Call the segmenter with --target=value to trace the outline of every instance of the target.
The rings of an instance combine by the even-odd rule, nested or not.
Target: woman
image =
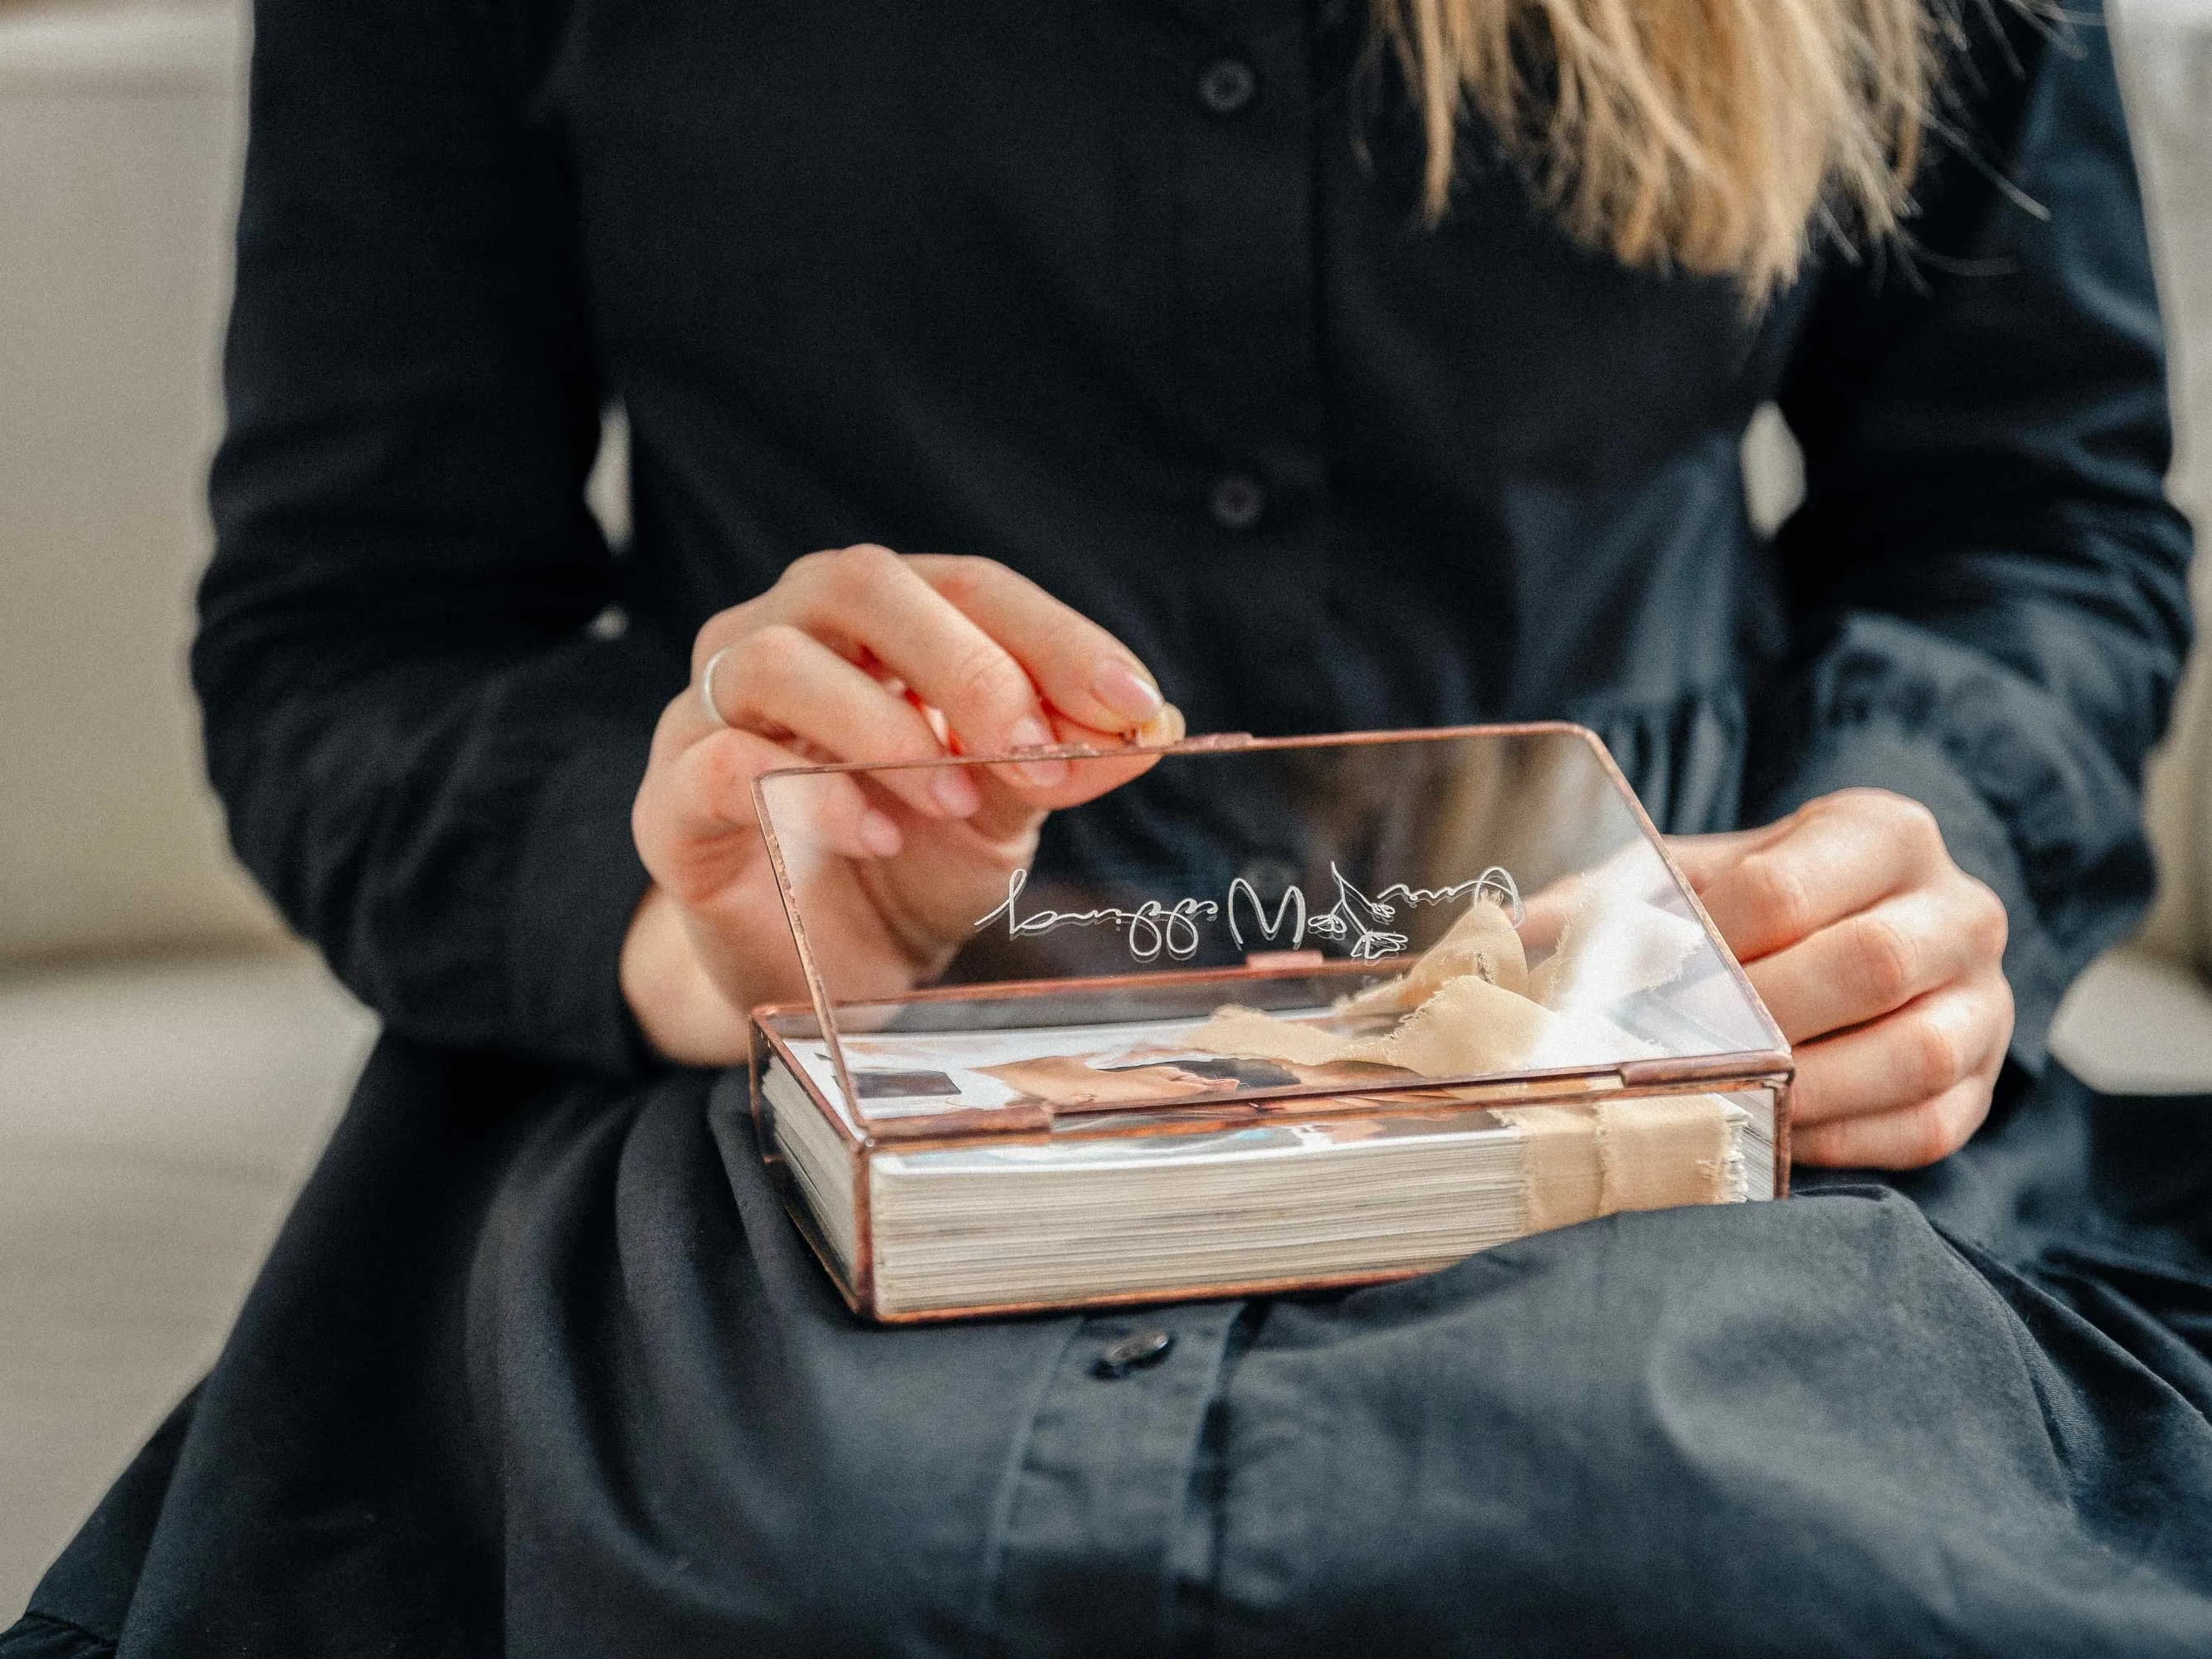
[[[2212,1364],[2184,1338],[2203,1271],[2201,1186],[2091,1190],[2092,1110],[2042,1054],[2057,995],[2147,896],[2136,782],[2184,649],[2185,530],[2160,495],[2169,439],[2142,217],[2101,26],[2035,9],[1883,0],[1421,0],[1023,9],[261,0],[217,522],[194,665],[239,850],[387,1028],[352,1107],[217,1364],[53,1570],[8,1653],[1389,1650],[2205,1651],[2212,1626]],[[1802,1161],[1926,1173],[1829,1184],[1789,1205],[1608,1218],[1375,1291],[1146,1313],[1174,1341],[1160,1364],[1109,1382],[1091,1364],[1133,1317],[1036,1319],[887,1333],[848,1320],[744,1154],[717,1158],[703,1109],[751,1003],[788,973],[744,785],[793,754],[927,755],[943,740],[904,686],[969,750],[1116,740],[1150,720],[1270,733],[1568,715],[1601,732],[1678,849],[1800,1054]],[[933,947],[896,927],[898,858],[917,840],[989,857],[1066,787],[1042,755],[976,794],[855,797],[842,850],[883,908],[855,926],[890,975],[923,975]],[[1808,497],[1771,548],[1745,522],[1737,436],[1771,397],[1805,444]],[[635,544],[611,553],[582,501],[604,403],[618,398],[633,434]]]

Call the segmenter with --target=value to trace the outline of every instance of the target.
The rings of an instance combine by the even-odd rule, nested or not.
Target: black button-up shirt
[[[1628,270],[1568,242],[1472,127],[1452,214],[1432,229],[1419,218],[1419,133],[1387,58],[1363,73],[1359,8],[1162,1],[1060,10],[458,0],[263,1],[228,377],[231,424],[212,491],[219,540],[196,658],[213,770],[244,857],[395,1031],[623,1072],[641,1062],[615,988],[615,951],[642,883],[627,822],[653,711],[684,684],[691,633],[807,550],[860,541],[1001,558],[1115,629],[1150,662],[1194,727],[1271,733],[1556,715],[1595,725],[1667,828],[1717,829],[1844,782],[1887,783],[1934,807],[1958,857],[2008,902],[2021,1059],[2033,1064],[2057,990],[2136,914],[2149,883],[2136,791],[2184,647],[2185,527],[2160,495],[2169,434],[2142,214],[2101,30],[1978,26],[1908,245],[1844,258],[1823,238],[1802,284],[1755,318],[1728,283]],[[1808,452],[1808,500],[1771,550],[1747,526],[1737,440],[1762,400],[1778,398]],[[580,498],[605,402],[628,410],[635,541],[611,556]],[[584,624],[617,601],[632,623],[620,640]]]

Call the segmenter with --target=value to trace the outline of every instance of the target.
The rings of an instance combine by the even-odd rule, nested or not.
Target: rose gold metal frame
[[[805,934],[794,889],[760,787],[769,777],[994,764],[1047,755],[1079,760],[1138,753],[1167,756],[1553,734],[1573,736],[1588,745],[1690,906],[1726,970],[1774,1040],[1767,1049],[1491,1074],[1377,1087],[1395,1097],[1437,1096],[1473,1111],[1536,1099],[1565,1104],[1732,1090],[1771,1089],[1774,1098],[1775,1199],[1789,1195],[1794,1062],[1784,1038],[1613,757],[1594,732],[1571,722],[1543,721],[1273,738],[1214,733],[1164,746],[1108,750],[1072,745],[1012,756],[960,757],[890,765],[851,763],[784,769],[763,775],[754,785],[757,813],[806,984],[809,1004],[764,1005],[754,1010],[750,1095],[760,1151],[793,1222],[854,1313],[884,1324],[1061,1312],[1071,1307],[1144,1305],[1382,1284],[1429,1270],[1420,1267],[1329,1277],[1238,1281],[1166,1292],[1152,1290],[1069,1300],[885,1312],[876,1305],[870,1163],[878,1150],[915,1152],[970,1146],[983,1139],[1047,1143],[1060,1119],[1099,1120],[1090,1133],[1114,1136],[1158,1133],[1156,1124],[1116,1129],[1115,1114],[1174,1115],[1181,1133],[1249,1125],[1261,1117],[1253,1104],[1299,1101],[1317,1115],[1347,1091],[1329,1085],[1285,1085],[1186,1102],[1109,1103],[968,1114],[854,1127],[824,1097],[771,1022],[811,1013],[823,1036],[845,1100],[857,1100],[845,1063],[835,1010]],[[761,1085],[769,1057],[778,1058],[845,1144],[853,1166],[855,1257],[848,1270],[837,1261],[774,1141]],[[1135,985],[1154,986],[1374,974],[1373,963],[1278,963],[925,988],[852,1006],[870,1006],[977,999],[1006,1000]],[[1411,1098],[1402,1104],[1345,1107],[1378,1116],[1434,1109]]]

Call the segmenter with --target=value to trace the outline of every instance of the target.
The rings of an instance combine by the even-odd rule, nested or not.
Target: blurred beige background
[[[216,355],[242,118],[243,10],[231,0],[0,0],[0,1624],[13,1617],[40,1571],[146,1433],[210,1359],[285,1208],[335,1117],[374,1024],[283,931],[229,859],[200,770],[183,665],[192,583],[207,547],[200,480],[218,425]],[[2057,1043],[2075,1068],[2106,1087],[2150,1092],[2212,1090],[2212,1003],[2197,969],[2212,961],[2212,769],[2196,758],[2212,741],[2212,690],[2197,675],[2158,781],[2154,813],[2167,882],[2146,948],[2109,957],[2069,1000]],[[2131,110],[2152,196],[2185,429],[2212,434],[2212,0],[2117,0]],[[1753,512],[1771,522],[1796,489],[1790,439],[1770,410],[1746,437]],[[2203,524],[2212,490],[2207,437],[2177,471],[2175,491]],[[625,489],[618,442],[594,483],[594,503],[619,532]]]
[[[232,873],[221,834],[198,788],[197,736],[188,703],[176,694],[188,592],[204,548],[198,477],[220,424],[219,393],[209,356],[228,293],[224,264],[242,113],[233,91],[244,39],[234,9],[52,9],[16,3],[0,13],[0,220],[8,225],[0,309],[0,553],[7,561],[9,602],[1,662],[0,953],[13,958],[274,938],[277,927],[264,902]]]
[[[282,927],[227,854],[220,817],[203,786],[183,667],[191,587],[208,544],[199,487],[220,416],[216,362],[242,118],[243,11],[226,1],[214,5],[0,5],[0,1620],[11,1620],[48,1559],[147,1431],[204,1366],[343,1099],[374,1024]]]

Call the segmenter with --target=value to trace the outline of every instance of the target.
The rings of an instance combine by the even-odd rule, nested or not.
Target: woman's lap
[[[1939,1231],[1915,1202],[1877,1186],[1816,1192],[1784,1205],[1617,1218],[1495,1250],[1425,1279],[1333,1297],[888,1331],[851,1321],[781,1213],[742,1131],[717,1147],[696,1077],[635,1091],[532,1089],[514,1073],[392,1048],[383,1053],[191,1415],[156,1521],[81,1538],[34,1607],[97,1631],[124,1615],[101,1555],[141,1553],[124,1648],[171,1654],[320,1651],[374,1630],[415,1652],[808,1651],[1471,1650],[2212,1651],[2212,1368],[2180,1333],[2209,1300],[2189,1261],[2124,1253],[2132,1234],[2041,1247],[2021,1228],[1997,1241],[2007,1260]],[[2033,1149],[2019,1127],[1923,1194],[1936,1216],[1998,1217]],[[1091,1372],[1097,1349],[1141,1322],[1176,1335],[1161,1365],[1112,1380]],[[2054,1095],[2046,1137],[2080,1114]]]

